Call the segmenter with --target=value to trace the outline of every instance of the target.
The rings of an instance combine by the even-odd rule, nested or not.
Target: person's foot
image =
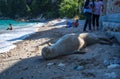
[[[95,31],[95,27],[94,26],[93,31]]]
[[[83,32],[87,32],[89,31],[83,30]]]
[[[96,30],[98,31],[99,29],[97,26]]]
[[[94,32],[91,30],[87,31],[90,32]]]

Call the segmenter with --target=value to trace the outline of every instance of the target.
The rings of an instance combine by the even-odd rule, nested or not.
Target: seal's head
[[[42,54],[43,58],[48,59],[54,58],[55,56],[55,55],[52,48],[50,47],[52,46],[46,46],[48,47],[44,47],[42,50]]]

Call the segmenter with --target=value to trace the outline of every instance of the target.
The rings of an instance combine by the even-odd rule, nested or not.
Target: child
[[[78,27],[79,25],[78,21],[80,21],[78,19],[74,22],[67,21],[66,24],[66,28],[74,27]]]
[[[76,21],[72,23],[73,28],[74,27],[78,27],[79,25],[79,20],[77,19]]]

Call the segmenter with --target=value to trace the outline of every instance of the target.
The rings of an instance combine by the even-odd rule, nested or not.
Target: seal
[[[92,33],[82,33],[80,34],[67,34],[60,38],[55,44],[51,46],[47,46],[42,49],[42,54],[43,58],[47,59],[51,59],[59,56],[65,55],[74,54],[75,51],[79,51],[85,47],[93,44],[102,42],[102,40],[105,40],[109,38],[105,37],[102,37]]]

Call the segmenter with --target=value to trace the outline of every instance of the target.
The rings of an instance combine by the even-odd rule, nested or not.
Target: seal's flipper
[[[73,55],[74,54],[85,54],[87,52],[79,51],[74,51]]]

